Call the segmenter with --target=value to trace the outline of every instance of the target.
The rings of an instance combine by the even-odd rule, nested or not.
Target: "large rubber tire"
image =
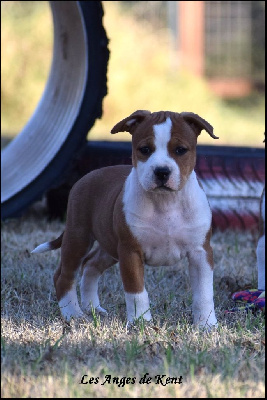
[[[102,23],[103,9],[100,1],[51,1],[50,6],[52,11],[54,31],[53,59],[49,76],[43,95],[34,113],[20,134],[2,151],[1,168],[2,177],[1,182],[1,219],[18,216],[27,207],[42,196],[66,171],[73,158],[85,142],[88,132],[92,127],[96,119],[102,116],[102,101],[107,92],[107,67],[109,55],[107,37]]]

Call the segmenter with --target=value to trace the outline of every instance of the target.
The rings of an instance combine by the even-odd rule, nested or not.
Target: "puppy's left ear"
[[[201,132],[203,129],[207,131],[211,137],[215,139],[219,139],[219,137],[215,136],[213,133],[213,127],[205,120],[198,115],[191,112],[183,112],[179,114],[184,118],[184,119],[191,127],[197,135],[198,136]]]
[[[132,134],[137,125],[141,123],[145,118],[147,116],[151,114],[151,112],[146,110],[137,110],[129,116],[125,118],[119,122],[112,128],[111,133],[112,134],[114,134],[118,132],[122,132],[126,131]]]

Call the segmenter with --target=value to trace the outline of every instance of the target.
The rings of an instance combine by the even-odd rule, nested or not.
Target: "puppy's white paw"
[[[67,307],[67,308],[63,306],[64,307],[60,307],[60,310],[63,318],[66,322],[70,322],[72,318],[73,319],[77,319],[82,318],[85,316],[83,312],[79,309],[74,307]]]
[[[76,319],[84,317],[84,315],[79,305],[77,297],[72,290],[70,292],[66,294],[63,298],[59,300],[59,305],[62,316],[65,321],[70,322],[72,318]]]

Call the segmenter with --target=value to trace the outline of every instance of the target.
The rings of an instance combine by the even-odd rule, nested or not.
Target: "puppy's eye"
[[[152,149],[151,151],[150,147],[146,146],[139,148],[139,152],[140,150],[141,154],[146,155],[150,155],[152,153]]]
[[[175,153],[178,155],[183,155],[189,150],[186,148],[182,147],[178,147],[175,149]]]

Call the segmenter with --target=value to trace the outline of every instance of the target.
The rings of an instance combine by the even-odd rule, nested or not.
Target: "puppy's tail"
[[[31,253],[42,253],[48,251],[54,250],[60,248],[62,243],[62,240],[64,232],[58,237],[58,238],[50,242],[46,242],[36,247]]]

